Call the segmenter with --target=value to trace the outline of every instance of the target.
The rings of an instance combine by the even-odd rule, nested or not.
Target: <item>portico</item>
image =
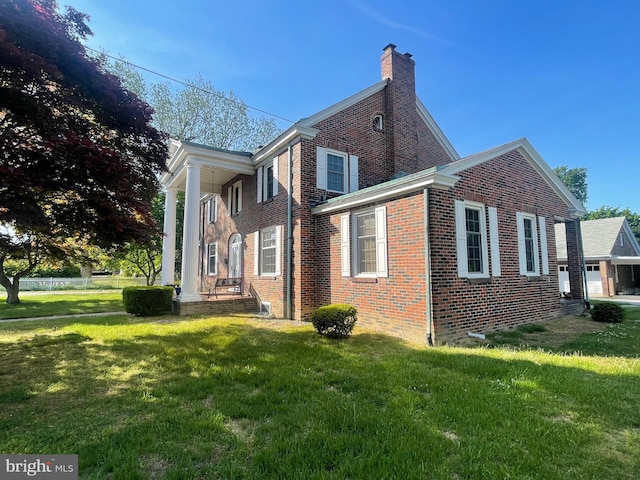
[[[251,159],[251,153],[231,151],[172,139],[169,151],[171,156],[168,162],[168,171],[161,178],[161,183],[166,190],[163,246],[162,285],[174,284],[175,272],[176,218],[176,200],[178,191],[185,191],[185,204],[183,230],[180,303],[199,302],[201,298],[198,292],[198,263],[200,258],[199,247],[199,236],[200,204],[202,200],[213,195],[222,195],[222,186],[239,174],[254,175],[255,171]]]

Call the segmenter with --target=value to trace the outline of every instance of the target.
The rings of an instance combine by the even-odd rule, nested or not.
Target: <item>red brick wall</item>
[[[458,174],[461,179],[452,191],[431,191],[429,205],[431,230],[433,310],[437,343],[466,336],[468,332],[484,333],[531,322],[555,315],[560,308],[554,226],[554,215],[569,217],[567,207],[518,152],[513,151]],[[455,232],[454,200],[474,200],[497,208],[500,244],[501,276],[491,278],[489,283],[476,282],[458,277]],[[545,217],[549,260],[549,275],[531,278],[519,274],[519,268],[516,215],[517,211],[533,213]]]
[[[365,279],[341,276],[340,235],[340,218],[343,212],[316,217],[316,247],[319,252],[327,252],[319,258],[315,269],[317,282],[317,306],[333,303],[350,303],[358,309],[358,325],[414,341],[424,343],[426,336],[426,300],[423,196],[421,193],[386,203],[387,226],[388,264],[389,278]]]

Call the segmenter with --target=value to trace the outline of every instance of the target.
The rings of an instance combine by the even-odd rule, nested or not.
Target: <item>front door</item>
[[[229,242],[229,269],[228,276],[231,278],[238,278],[242,277],[242,240],[241,235],[236,233],[231,236]]]

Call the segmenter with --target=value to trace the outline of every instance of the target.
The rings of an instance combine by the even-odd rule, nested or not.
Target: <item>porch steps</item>
[[[249,296],[242,297],[230,295],[228,299],[218,299],[214,301],[206,301],[183,303],[173,299],[172,307],[172,311],[174,315],[184,316],[189,315],[221,315],[235,313],[256,313],[259,311],[257,298]]]

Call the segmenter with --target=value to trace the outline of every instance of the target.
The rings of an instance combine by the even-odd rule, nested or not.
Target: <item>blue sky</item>
[[[462,157],[526,136],[550,166],[586,167],[588,171],[588,211],[606,205],[640,211],[640,63],[640,0],[595,1],[591,0],[394,0],[329,0],[302,2],[278,0],[184,0],[180,3],[161,0],[59,0],[60,5],[70,5],[91,16],[90,25],[95,34],[89,45],[177,79],[188,80],[200,74],[219,90],[233,91],[249,105],[293,121],[306,117],[380,80],[380,60],[383,47],[393,42],[401,53],[410,52],[416,62],[416,92]],[[282,129],[290,123],[277,120]],[[151,82],[164,80],[147,76]]]

